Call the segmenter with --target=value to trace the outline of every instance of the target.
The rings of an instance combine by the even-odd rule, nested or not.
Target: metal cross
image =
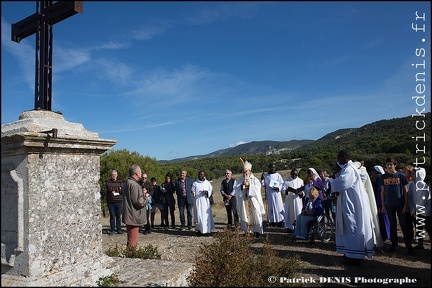
[[[52,51],[53,35],[52,31],[53,25],[78,13],[82,13],[83,9],[82,1],[58,1],[53,4],[53,1],[36,1],[36,13],[12,25],[12,31],[11,35],[12,41],[19,43],[23,39],[33,34],[36,34],[36,40],[35,97],[35,109],[51,110],[52,98]]]

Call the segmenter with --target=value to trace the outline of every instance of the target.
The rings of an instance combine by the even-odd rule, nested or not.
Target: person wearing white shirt
[[[281,175],[276,172],[276,167],[274,163],[269,164],[269,170],[266,174],[262,173],[261,178],[261,185],[265,187],[266,193],[266,197],[268,209],[268,216],[269,226],[274,227],[284,227],[284,220],[285,212],[281,194],[282,189],[282,185],[284,181]]]
[[[285,202],[284,227],[287,231],[289,233],[293,232],[294,228],[293,224],[296,220],[297,216],[302,212],[303,205],[303,201],[302,199],[305,195],[303,191],[304,187],[304,183],[302,179],[298,177],[298,172],[296,168],[293,168],[290,173],[290,177],[283,183],[282,190],[286,193]]]
[[[239,222],[239,216],[238,216],[236,200],[234,188],[238,182],[232,177],[232,171],[227,168],[225,174],[226,178],[221,182],[220,192],[223,198],[224,205],[226,209],[228,221],[228,228],[238,227]],[[233,218],[234,220],[234,227],[233,224]]]
[[[196,226],[198,233],[203,235],[210,234],[215,227],[211,206],[209,198],[213,193],[213,189],[212,185],[205,177],[205,172],[201,169],[198,174],[198,178],[192,185],[191,191],[194,198],[195,218],[197,222]]]

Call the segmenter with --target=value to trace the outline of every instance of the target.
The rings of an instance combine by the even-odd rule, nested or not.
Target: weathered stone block
[[[100,175],[100,155],[115,144],[115,140],[100,139],[97,134],[85,130],[81,124],[67,122],[60,114],[53,111],[24,111],[18,121],[11,124],[2,125],[2,155],[1,202],[2,284],[5,275],[22,286],[42,284],[48,286],[86,286],[84,281],[94,281],[109,273],[104,262],[109,261],[102,252],[100,194],[98,182]],[[56,133],[44,133],[53,129]]]

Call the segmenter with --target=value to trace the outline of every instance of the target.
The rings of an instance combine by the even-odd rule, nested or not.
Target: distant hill
[[[160,163],[174,163],[209,158],[223,157],[239,155],[248,155],[267,154],[265,155],[287,153],[292,151],[304,145],[310,144],[316,141],[314,140],[291,140],[289,141],[254,141],[247,143],[241,144],[234,147],[223,149],[218,150],[204,155],[199,155],[186,157],[182,158],[178,158],[171,160],[157,161]]]
[[[430,142],[431,126],[431,112],[425,114],[424,118],[410,116],[377,121],[363,126],[359,128],[341,129],[326,135],[310,144],[301,146],[293,152],[296,154],[305,154],[330,152],[335,153],[341,149],[347,149],[363,155],[384,154],[404,154],[411,155],[416,154],[416,145],[418,145],[419,150],[424,149],[430,157],[431,146]],[[416,126],[416,121],[423,120],[426,122],[425,128],[421,132]],[[420,138],[417,142],[415,137],[422,137],[423,133],[427,136],[423,142]]]
[[[340,129],[325,135],[317,140],[264,141],[255,141],[239,145],[235,147],[218,150],[207,154],[174,159],[167,161],[157,161],[161,164],[166,163],[176,163],[202,159],[240,155],[256,155],[261,154],[266,155],[289,154],[291,158],[309,158],[315,155],[328,155],[332,160],[340,149],[347,149],[362,157],[383,154],[402,154],[411,155],[415,154],[416,144],[422,149],[424,148],[427,152],[428,157],[430,157],[431,146],[430,142],[431,126],[431,113],[427,112],[424,118],[408,116],[407,117],[382,120],[367,124],[359,128],[350,128]],[[417,120],[425,120],[427,126],[423,131],[419,131],[415,124]],[[426,133],[426,142],[416,141],[414,137],[419,137]]]
[[[318,141],[330,141],[334,140],[347,136],[359,128],[347,128],[345,129],[340,129],[330,133],[317,140]]]

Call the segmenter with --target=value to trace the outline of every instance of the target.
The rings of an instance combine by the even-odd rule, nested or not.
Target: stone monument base
[[[1,125],[1,258],[1,286],[95,286],[98,279],[112,274],[108,267],[112,260],[102,252],[101,200],[101,187],[98,182],[100,178],[100,155],[111,148],[117,141],[99,138],[97,133],[88,131],[80,124],[66,121],[61,114],[43,110],[24,111],[17,122]]]
[[[84,265],[76,266],[62,267],[62,270],[54,268],[49,274],[42,277],[23,276],[10,274],[8,273],[12,268],[5,263],[2,263],[1,274],[1,287],[96,287],[96,284],[99,279],[110,275],[113,273],[108,267],[113,266],[113,258],[104,255],[97,261],[92,261],[92,263],[80,263]]]

